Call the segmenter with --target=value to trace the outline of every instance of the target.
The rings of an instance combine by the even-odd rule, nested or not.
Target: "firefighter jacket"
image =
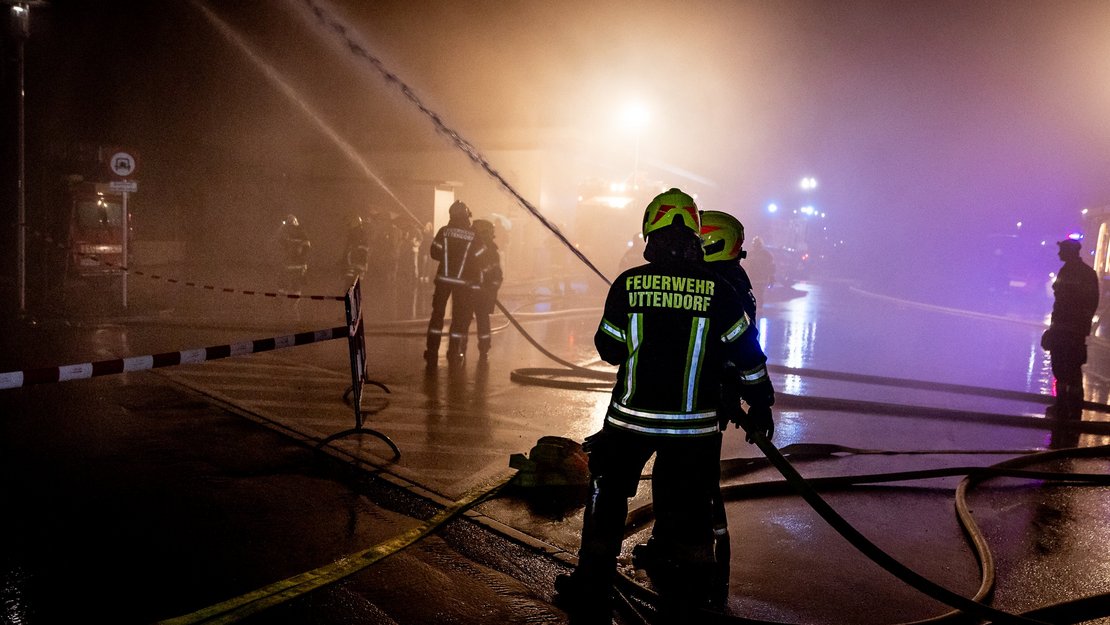
[[[436,283],[465,285],[466,281],[464,274],[467,266],[484,247],[473,230],[463,223],[452,222],[441,228],[436,234],[430,248],[430,257],[440,262],[435,278]]]
[[[280,242],[284,265],[288,269],[307,270],[308,254],[311,244],[303,227],[298,225],[287,224],[282,226],[280,232]]]
[[[498,249],[494,241],[483,241],[479,239],[483,246],[475,254],[473,260],[464,270],[464,278],[473,294],[474,310],[488,314],[492,312],[503,277]]]
[[[738,367],[742,383],[752,379],[766,380],[765,357],[758,343],[757,336],[735,290],[701,263],[651,263],[623,271],[609,290],[602,319],[594,339],[599,354],[607,363],[620,365],[605,425],[651,436],[690,437],[714,435],[719,431],[717,410],[726,363]]]
[[[1097,310],[1099,301],[1099,281],[1095,270],[1077,258],[1067,260],[1061,268],[1053,285],[1055,296],[1050,325],[1053,332],[1075,337],[1085,337],[1090,333],[1093,317]]]
[[[709,269],[726,281],[737,293],[740,297],[744,311],[753,322],[756,318],[756,307],[757,303],[752,288],[752,284],[747,273],[738,260],[724,260],[707,263]]]

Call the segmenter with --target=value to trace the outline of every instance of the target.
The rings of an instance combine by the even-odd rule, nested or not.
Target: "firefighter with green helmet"
[[[712,270],[726,280],[737,292],[741,297],[744,309],[751,320],[755,321],[757,302],[753,292],[752,283],[746,271],[741,265],[741,260],[748,256],[743,247],[745,236],[744,225],[735,217],[722,211],[702,211],[701,216],[701,233],[704,258]]]
[[[714,577],[712,497],[719,485],[721,432],[729,422],[769,435],[773,430],[771,411],[775,395],[754,330],[736,291],[706,267],[701,246],[699,213],[692,197],[677,188],[656,196],[644,210],[645,264],[623,271],[610,288],[594,342],[601,358],[618,367],[617,379],[601,431],[586,438],[590,472],[590,497],[584,513],[582,539],[576,571],[556,579],[557,600],[578,622],[609,622],[611,594],[630,496],[634,496],[646,461],[655,454],[653,494],[655,529],[679,555],[679,566],[686,574],[673,577],[674,586],[662,589],[681,606],[705,607],[711,603]],[[747,414],[739,409],[741,396],[751,408]]]
[[[742,308],[749,319],[755,321],[756,301],[752,293],[751,283],[740,262],[744,256],[744,225],[732,215],[719,211],[700,211],[700,226],[703,254],[708,268],[732,287],[740,297]],[[711,583],[714,590],[713,603],[720,605],[727,599],[731,550],[730,538],[718,473],[713,481],[716,486],[711,498],[714,513],[712,550],[717,567]],[[674,566],[673,547],[669,545],[667,536],[653,530],[652,535],[646,543],[638,545],[633,549],[633,563],[638,567],[646,569],[655,581],[670,575],[682,574]],[[653,483],[667,477],[654,470],[652,475]]]

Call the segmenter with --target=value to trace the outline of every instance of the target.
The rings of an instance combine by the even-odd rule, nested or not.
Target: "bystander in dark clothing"
[[[1097,311],[1099,299],[1099,282],[1096,272],[1080,258],[1081,243],[1076,240],[1068,239],[1058,242],[1060,260],[1064,262],[1053,284],[1054,301],[1049,328],[1042,335],[1042,347],[1051,354],[1051,367],[1055,381],[1056,403],[1051,409],[1057,418],[1075,420],[1080,419],[1084,397],[1082,365],[1087,361],[1086,337],[1090,334],[1094,315]]]

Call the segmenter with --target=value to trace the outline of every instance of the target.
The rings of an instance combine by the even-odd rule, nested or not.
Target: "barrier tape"
[[[266,291],[228,288],[199,283],[195,281],[183,280],[145,272],[103,260],[96,255],[77,252],[78,255],[91,259],[104,266],[114,268],[131,275],[142,276],[174,284],[222,293],[237,293],[245,295],[259,295],[273,298],[304,299],[322,301],[344,301],[344,296],[322,295],[304,295],[271,291]],[[53,237],[37,230],[29,230],[32,234],[46,242],[68,251],[68,247],[63,243],[54,241]]]
[[[18,388],[35,384],[52,383],[186,364],[193,364],[229,357],[269,351],[348,337],[348,326],[339,326],[329,329],[304,332],[295,334],[215,346],[149,355],[105,360],[94,362],[32,369],[0,373],[0,389]]]

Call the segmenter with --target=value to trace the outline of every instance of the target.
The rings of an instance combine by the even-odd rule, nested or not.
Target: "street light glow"
[[[624,127],[633,130],[639,130],[645,127],[650,120],[650,110],[641,102],[631,102],[625,106],[620,115],[620,121]]]
[[[774,213],[778,211],[778,205],[774,203],[770,203],[767,207],[767,211],[770,213]]]
[[[817,180],[813,177],[805,177],[801,180],[800,185],[801,189],[808,191],[816,189],[817,185]]]

